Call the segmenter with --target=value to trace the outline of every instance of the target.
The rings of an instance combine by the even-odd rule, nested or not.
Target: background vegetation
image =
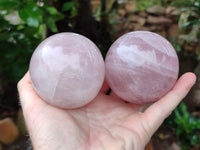
[[[121,3],[117,0],[103,0],[99,1],[99,5],[93,10],[89,0],[0,0],[0,80],[0,114],[4,112],[7,111],[16,111],[19,109],[17,97],[16,84],[28,69],[30,58],[34,50],[40,42],[50,35],[60,32],[76,32],[85,35],[96,43],[104,56],[112,42],[114,40],[113,35],[116,32],[112,29],[112,25],[116,22],[109,18],[112,18],[120,7]],[[174,6],[180,9],[180,14],[178,19],[179,35],[173,38],[173,44],[183,60],[186,53],[193,56],[191,58],[198,65],[200,58],[200,0],[135,0],[136,7],[134,11],[139,12],[144,11],[150,7],[156,5],[165,6]],[[200,138],[200,118],[187,109],[187,106],[183,102],[166,121],[166,123],[174,132],[177,137],[178,137],[180,146],[184,149],[191,149],[195,147],[199,148]],[[191,47],[192,51],[188,51],[186,47]]]

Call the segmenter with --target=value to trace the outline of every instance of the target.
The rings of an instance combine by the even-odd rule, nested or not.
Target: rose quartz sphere
[[[117,95],[121,98],[129,102],[138,104],[142,104],[156,101],[166,94],[174,85],[177,79],[179,67],[178,57],[174,49],[170,43],[164,38],[157,34],[151,32],[145,31],[134,31],[126,34],[117,39],[110,48],[107,54],[105,62],[106,74],[106,78],[108,83],[113,91]]]
[[[85,105],[95,98],[100,90],[104,80],[105,72],[105,67],[103,58],[99,50],[92,41],[81,35],[73,33],[60,33],[50,37],[45,40],[37,47],[32,56],[30,63],[30,74],[33,85],[36,91],[41,98],[51,105],[56,106],[62,108],[75,108],[80,107]]]

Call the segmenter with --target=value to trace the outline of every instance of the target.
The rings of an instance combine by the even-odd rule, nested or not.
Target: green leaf
[[[19,1],[17,0],[0,0],[0,9],[12,9],[17,6],[19,5]]]
[[[62,13],[58,12],[56,8],[54,7],[48,6],[50,7],[46,7],[46,9],[47,13],[48,11],[47,16],[44,17],[48,18],[49,18],[49,17],[53,19],[54,21],[55,22],[60,20],[64,18],[65,17]]]
[[[1,32],[0,41],[0,42],[3,41],[4,41],[10,38],[10,34],[9,34],[6,32]]]
[[[188,26],[188,20],[191,12],[190,11],[186,11],[184,12],[180,15],[180,16],[178,24],[180,30],[184,30],[184,28]]]
[[[58,32],[58,30],[56,26],[55,21],[52,17],[48,17],[46,21],[47,27],[53,32]]]
[[[39,39],[44,40],[46,38],[47,30],[47,26],[44,24],[40,24],[38,31],[36,32],[34,36]]]
[[[39,20],[35,18],[31,17],[29,18],[27,18],[27,24],[30,26],[34,27],[38,27],[39,25]]]
[[[74,6],[75,8],[74,3],[75,2],[65,2],[62,7],[62,11],[68,11],[72,9]]]
[[[20,17],[28,26],[37,27],[39,26],[39,23],[41,19],[41,12],[37,5],[33,3],[31,3],[29,4],[22,9],[19,10],[19,15]]]
[[[46,7],[46,11],[47,10],[49,14],[54,15],[60,14],[59,13],[55,7],[49,6],[51,7]]]

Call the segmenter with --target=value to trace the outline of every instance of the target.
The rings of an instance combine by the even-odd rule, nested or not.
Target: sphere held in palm
[[[32,56],[30,63],[30,74],[33,85],[36,91],[41,98],[51,105],[56,106],[62,108],[75,108],[83,106],[90,102],[90,101],[96,97],[101,87],[104,80],[105,70],[104,62],[101,54],[99,50],[92,41],[81,35],[73,33],[60,33],[50,37],[45,40],[37,47]]]
[[[151,32],[145,31],[134,31],[126,34],[117,39],[110,48],[106,56],[105,64],[106,72],[106,78],[109,85],[116,95],[125,100],[133,103],[142,104],[156,101],[166,94],[174,85],[177,79],[179,67],[178,57],[174,49],[170,43],[166,39],[159,35]]]

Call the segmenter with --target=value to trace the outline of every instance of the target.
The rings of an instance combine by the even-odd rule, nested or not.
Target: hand
[[[170,114],[189,91],[197,79],[193,73],[187,73],[181,76],[171,91],[158,101],[149,106],[144,112],[140,110],[145,106],[134,105],[130,103],[126,103],[112,93],[109,95],[105,95],[109,87],[105,83],[98,95],[92,102],[85,106],[77,109],[72,109],[70,110],[57,108],[48,104],[39,97],[33,89],[29,73],[27,73],[18,84],[18,88],[22,107],[27,127],[30,135],[34,150],[143,150],[153,134],[158,128],[166,117]]]

